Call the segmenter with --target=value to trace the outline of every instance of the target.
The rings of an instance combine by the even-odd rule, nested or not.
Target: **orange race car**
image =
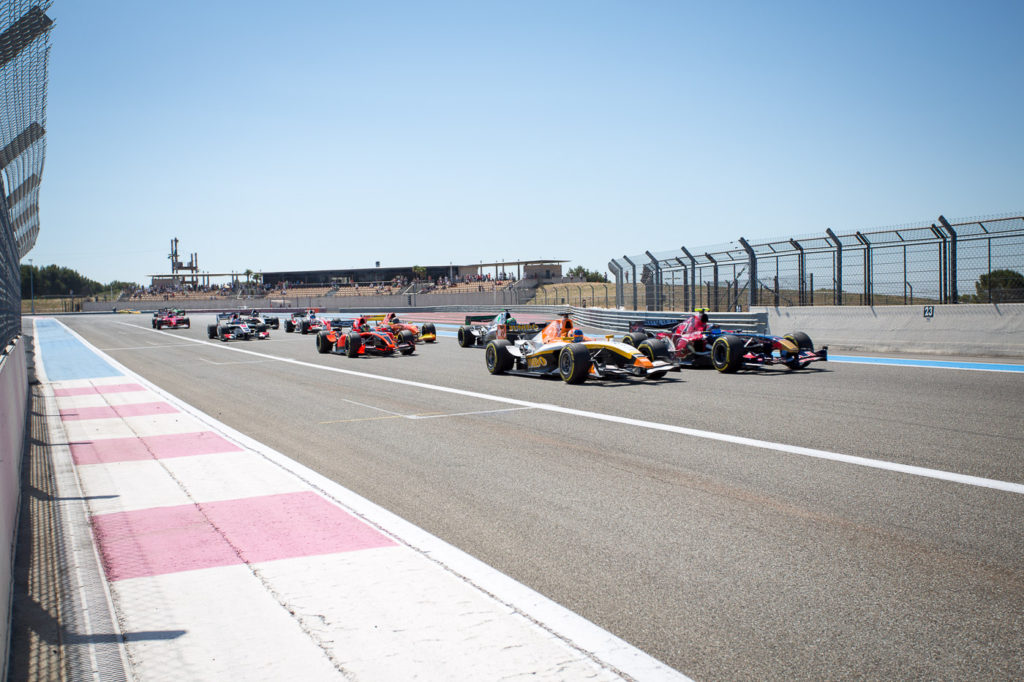
[[[490,374],[510,373],[558,377],[568,383],[582,383],[589,378],[628,377],[662,378],[668,371],[675,369],[672,364],[660,359],[650,359],[636,348],[612,340],[611,335],[601,340],[585,336],[574,324],[567,313],[560,319],[552,320],[544,326],[523,324],[502,324],[498,326],[496,338],[488,343],[485,352],[485,363]]]
[[[367,320],[376,322],[376,329],[388,331],[395,335],[404,330],[410,332],[417,342],[431,343],[435,342],[437,338],[436,331],[434,324],[430,322],[426,322],[419,326],[400,320],[396,313],[390,312],[386,314],[365,316]]]

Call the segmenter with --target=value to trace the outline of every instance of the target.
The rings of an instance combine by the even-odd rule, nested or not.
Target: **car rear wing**
[[[663,319],[650,319],[633,321],[629,322],[629,332],[642,332],[648,329],[670,329],[675,327],[689,318],[667,318]]]
[[[535,335],[543,331],[544,325],[535,323],[527,324],[499,324],[496,331],[495,338],[504,339],[511,341],[527,336]]]
[[[492,314],[485,314],[483,315],[466,315],[464,324],[468,325],[472,324],[476,322],[489,322],[496,316]]]

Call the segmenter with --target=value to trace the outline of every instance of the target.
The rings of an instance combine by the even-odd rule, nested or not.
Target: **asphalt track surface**
[[[63,318],[64,323],[119,362],[183,400],[480,559],[695,679],[1024,679],[1024,486],[1024,377],[1021,373],[820,362],[805,371],[767,370],[722,375],[712,370],[687,370],[656,381],[634,379],[569,386],[557,380],[487,374],[481,349],[461,349],[450,335],[408,357],[354,358],[316,353],[313,337],[274,331],[270,340],[222,343],[205,338],[211,316],[195,315],[192,329],[154,331],[146,314]]]

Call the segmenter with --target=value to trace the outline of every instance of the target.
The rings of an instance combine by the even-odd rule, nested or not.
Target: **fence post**
[[[803,247],[794,239],[790,239],[789,242],[798,252],[798,305],[802,306],[806,305],[805,284],[805,279],[806,275],[805,268],[805,255]],[[776,283],[776,292],[779,286]]]
[[[609,268],[615,277],[615,307],[618,308],[623,306],[622,301],[624,296],[623,292],[622,277],[622,269],[613,258],[608,264]],[[607,286],[606,288],[606,308],[607,306]]]
[[[939,279],[940,303],[947,303],[947,298],[948,285],[947,276],[947,239],[945,234],[937,228],[933,222],[931,229],[933,233],[941,242],[939,245]]]
[[[697,278],[697,273],[696,260],[684,245],[680,249],[690,261],[690,296],[688,301],[683,300],[687,310],[693,310],[696,306]]]
[[[749,306],[753,307],[758,305],[758,300],[757,291],[758,287],[757,278],[757,258],[755,253],[750,245],[744,238],[740,237],[738,241],[744,249],[748,255],[749,261]]]
[[[830,228],[826,228],[825,232],[829,238],[835,244],[836,250],[835,249],[834,285],[834,305],[843,305],[842,287],[843,285],[842,272],[842,260],[843,262],[842,251],[843,247],[840,240]]]
[[[645,251],[645,253],[651,261],[653,265],[654,305],[654,310],[659,311],[663,309],[663,297],[661,275],[661,268],[659,262],[649,251]]]
[[[855,236],[864,247],[864,305],[873,306],[872,286],[873,288],[872,263],[871,244],[867,237],[858,231]]]
[[[949,277],[948,281],[951,298],[951,302],[955,304],[958,303],[957,262],[957,233],[944,217],[941,214],[938,218],[940,223],[950,235],[950,240],[948,261]]]
[[[706,251],[705,256],[711,263],[713,270],[713,289],[709,296],[709,304],[711,305],[712,311],[717,312],[719,311],[719,268],[717,260],[708,253]]]
[[[624,255],[623,258],[632,268],[633,282],[632,281],[633,289],[633,309],[634,311],[638,310],[638,288],[636,272],[636,264],[628,258],[630,257]]]

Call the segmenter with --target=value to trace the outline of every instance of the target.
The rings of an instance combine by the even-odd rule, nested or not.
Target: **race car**
[[[364,355],[393,355],[396,351],[403,355],[411,355],[415,350],[415,338],[409,330],[402,329],[396,334],[380,329],[371,328],[365,318],[357,318],[356,320],[332,326],[319,332],[316,337],[316,349],[321,354],[332,353],[341,354],[354,358]]]
[[[172,328],[190,328],[190,321],[184,310],[176,309],[161,309],[154,313],[152,323],[153,329]]]
[[[246,316],[254,320],[259,324],[265,324],[268,328],[279,329],[280,325],[280,319],[276,316],[268,316],[253,308]]]
[[[709,323],[706,309],[698,309],[694,314],[674,320],[644,320],[630,323],[630,332],[623,337],[623,343],[635,346],[650,358],[666,359],[679,366],[704,367],[711,366],[722,373],[732,373],[744,368],[781,364],[792,370],[806,368],[811,362],[827,360],[827,345],[815,351],[811,339],[804,332],[795,332],[782,337],[735,330],[722,330],[717,325]]]
[[[268,339],[270,333],[265,327],[261,328],[254,327],[247,322],[237,313],[219,313],[216,324],[208,325],[208,339],[218,338],[223,342],[235,340]]]
[[[320,316],[314,309],[305,311],[293,313],[290,318],[285,321],[285,331],[289,333],[297,331],[303,334],[328,330],[331,328],[331,322],[324,317]]]
[[[458,342],[461,347],[484,346],[496,337],[498,326],[504,324],[517,324],[511,312],[506,309],[495,316],[487,315],[467,315],[463,326],[458,327]],[[478,324],[485,321],[487,324]]]
[[[658,379],[674,368],[673,364],[663,359],[651,359],[634,347],[613,340],[611,334],[602,340],[588,337],[574,325],[568,314],[564,314],[561,318],[550,322],[542,328],[536,325],[503,324],[498,326],[496,338],[487,343],[484,360],[490,374],[508,373],[559,377],[567,383],[576,384],[585,382],[589,377],[600,378],[633,376]]]
[[[426,322],[419,326],[406,322],[401,321],[395,312],[391,312],[383,315],[378,315],[366,316],[366,320],[377,321],[376,328],[391,332],[394,336],[403,330],[409,331],[413,336],[415,340],[427,343],[431,343],[435,342],[437,338],[436,331],[434,324],[430,322]]]

